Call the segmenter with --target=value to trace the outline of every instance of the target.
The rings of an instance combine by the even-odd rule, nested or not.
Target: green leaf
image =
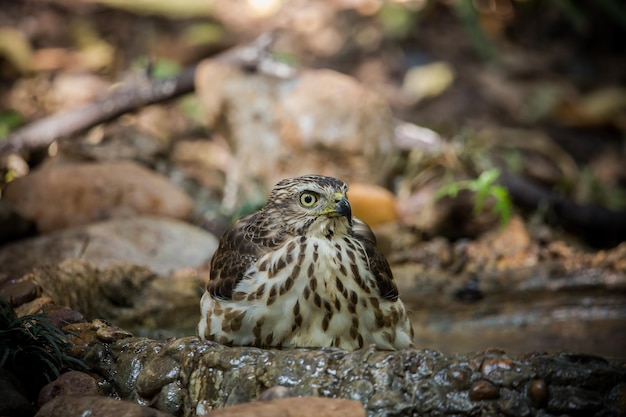
[[[453,182],[440,187],[436,192],[435,194],[435,198],[438,199],[443,197],[446,196],[456,197],[458,193],[462,186],[462,185],[460,181],[458,182]]]
[[[16,111],[12,110],[8,110],[0,112],[0,139],[5,137],[14,129],[19,126],[23,123],[23,119],[20,113]]]
[[[488,187],[492,185],[492,184],[496,182],[500,175],[500,173],[498,169],[493,168],[485,171],[481,173],[477,180],[479,184],[483,187]]]
[[[501,186],[492,186],[492,194],[495,200],[494,211],[495,212],[500,215],[500,220],[502,225],[506,225],[510,219],[512,214],[512,204],[508,190]]]

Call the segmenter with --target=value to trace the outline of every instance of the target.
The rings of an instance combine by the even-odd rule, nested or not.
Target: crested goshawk
[[[211,262],[210,279],[201,301],[201,319],[198,325],[199,338],[227,345],[269,347],[336,347],[352,351],[372,343],[381,349],[401,349],[412,345],[413,331],[404,306],[398,297],[398,290],[386,259],[375,247],[375,235],[365,223],[351,215],[351,208],[346,196],[348,185],[338,179],[316,175],[281,180],[271,192],[267,204],[260,210],[241,218],[224,233]]]

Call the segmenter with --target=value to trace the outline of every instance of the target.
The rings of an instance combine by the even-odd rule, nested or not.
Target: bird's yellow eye
[[[319,200],[319,196],[315,193],[311,192],[303,192],[300,196],[300,202],[302,206],[307,207],[311,207],[316,204]]]

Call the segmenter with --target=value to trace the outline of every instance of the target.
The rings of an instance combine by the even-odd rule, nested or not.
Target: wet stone
[[[180,371],[180,364],[170,357],[163,355],[158,355],[147,362],[137,378],[136,387],[138,394],[146,398],[150,398],[159,392],[163,386],[172,382],[178,378]]]
[[[445,408],[446,396],[442,387],[433,381],[425,380],[419,384],[416,393],[416,398],[418,398],[421,404],[421,408],[426,411],[437,410]]]
[[[512,361],[499,358],[490,358],[484,360],[481,367],[481,371],[484,375],[488,375],[494,372],[494,371],[503,370],[507,371],[511,369],[513,365]]]
[[[13,307],[16,307],[33,300],[37,297],[39,290],[37,286],[32,282],[27,280],[24,280],[9,284],[0,290],[0,295],[6,300],[10,302]]]
[[[96,329],[96,335],[100,341],[105,342],[114,342],[114,341],[132,337],[132,334],[124,330],[117,328],[107,326]]]
[[[474,401],[487,400],[493,400],[499,398],[499,390],[497,386],[491,382],[486,380],[478,380],[472,384],[470,389],[469,394],[470,399]]]
[[[468,389],[470,385],[471,370],[467,368],[461,367],[452,367],[446,371],[447,378],[457,390],[461,390]]]
[[[160,410],[175,415],[181,415],[185,397],[185,391],[181,386],[181,382],[177,381],[164,385],[154,401],[151,405]]]
[[[147,339],[133,338],[128,338],[119,341],[113,346],[116,351],[118,348],[121,352],[117,358],[118,368],[116,378],[116,387],[122,396],[130,396],[135,391],[137,379],[144,368],[146,362],[151,358],[158,354],[163,346],[158,342]],[[125,348],[132,345],[132,349],[125,350]]]
[[[470,400],[468,391],[454,391],[446,393],[446,399],[445,408],[446,412],[452,415],[456,413],[459,415],[463,415],[465,413],[473,415],[467,411],[470,410],[477,409],[481,404]]]
[[[356,379],[358,380],[351,381],[343,385],[340,392],[342,398],[347,398],[359,401],[363,403],[367,403],[372,395],[374,388],[371,382],[363,379]]]
[[[554,355],[541,354],[529,355],[521,359],[511,359],[513,365],[509,371],[514,375],[513,382],[525,375],[531,375],[517,385],[504,386],[485,378],[479,371],[486,360],[494,359],[495,353],[446,356],[423,351],[380,352],[366,349],[354,352],[336,350],[231,348],[189,337],[175,341],[156,341],[139,338],[124,339],[108,345],[110,361],[98,365],[104,379],[112,383],[114,395],[144,404],[149,404],[177,416],[201,414],[227,406],[256,400],[267,387],[283,386],[298,396],[316,392],[317,396],[354,399],[362,403],[370,416],[428,415],[433,416],[454,415],[458,416],[495,415],[535,416],[552,417],[561,415],[580,416],[620,415],[616,411],[624,400],[624,387],[616,388],[626,376],[626,370],[619,366],[594,361],[590,374],[586,368]],[[145,376],[154,358],[169,358],[180,365],[180,373],[173,381],[158,384]],[[564,367],[570,367],[569,376],[580,376],[566,385],[555,384],[551,378]],[[533,404],[545,402],[546,391],[549,395],[546,406],[539,410]],[[598,380],[602,376],[604,381],[589,387],[587,380]],[[174,377],[165,371],[160,371],[166,381]],[[503,368],[496,364],[490,375],[495,374]],[[543,381],[550,381],[548,392]]]
[[[274,386],[262,392],[258,399],[260,401],[271,401],[276,399],[289,398],[297,395],[291,390],[283,386]]]
[[[542,357],[533,359],[533,366],[537,368],[545,370],[544,380],[549,380],[551,386],[583,386],[592,390],[599,386],[605,385],[609,383],[618,383],[617,375],[610,373],[611,367],[607,364],[606,360],[593,355],[584,355],[562,354],[555,357]]]
[[[532,404],[536,408],[543,408],[547,405],[548,401],[548,387],[545,381],[536,379],[529,382],[527,389],[527,394]]]
[[[61,375],[54,381],[48,384],[41,389],[38,398],[38,405],[42,406],[56,397],[63,395],[101,395],[102,392],[95,378],[86,373],[77,371],[70,371]]]
[[[608,364],[607,360],[597,355],[582,353],[573,353],[568,352],[564,353],[560,353],[559,357],[570,362],[580,364],[586,365],[591,364],[598,363],[602,365]]]
[[[78,323],[84,321],[84,316],[79,312],[68,307],[60,307],[47,312],[48,318],[54,325],[61,328],[68,324]]]
[[[603,403],[602,398],[596,393],[575,387],[569,386],[567,387],[551,387],[550,394],[547,406],[547,410],[554,414],[585,415],[590,415],[602,408]]]
[[[378,410],[386,410],[392,407],[398,408],[401,403],[406,401],[401,392],[395,391],[386,391],[374,393],[371,397],[369,403],[369,409]],[[410,408],[410,404],[406,404],[406,408]]]
[[[500,408],[502,412],[508,416],[515,417],[528,417],[532,415],[532,411],[530,406],[526,399],[516,391],[503,388],[501,392]]]
[[[454,366],[450,368],[443,369],[434,376],[434,380],[439,384],[446,387],[452,387],[458,390],[464,390],[469,389],[470,385],[470,378],[472,373],[470,369],[459,366]]]
[[[522,366],[518,363],[514,363],[511,359],[499,357],[497,358],[486,358],[481,365],[480,371],[487,379],[495,384],[508,387],[516,387],[533,376],[529,367]]]

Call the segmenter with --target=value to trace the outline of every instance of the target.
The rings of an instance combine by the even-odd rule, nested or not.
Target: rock
[[[178,378],[180,370],[180,366],[172,357],[165,355],[157,355],[147,362],[144,368],[138,375],[136,385],[137,392],[142,396],[146,398],[150,398],[160,392],[164,385],[174,381]]]
[[[267,402],[254,402],[232,406],[210,412],[203,416],[210,417],[365,417],[366,413],[364,407],[359,402],[351,400],[313,397],[302,397],[300,398],[292,398],[278,399]]]
[[[99,396],[76,396],[66,395],[64,396],[59,396],[47,403],[37,412],[36,417],[108,417],[113,416],[136,417],[167,417],[172,415],[152,408],[146,407],[127,401],[122,401],[107,397]]]
[[[0,296],[11,303],[14,308],[34,299],[38,296],[39,290],[35,284],[29,281],[18,281],[4,286],[0,291]]]
[[[259,397],[259,401],[271,401],[276,399],[280,399],[293,397],[297,396],[291,390],[283,386],[275,386],[268,389],[261,393]]]
[[[176,329],[184,334],[194,334],[197,320],[201,284],[197,279],[173,279],[159,276],[147,268],[130,264],[116,264],[101,269],[86,261],[69,259],[57,265],[37,269],[24,278],[43,288],[43,295],[51,298],[58,305],[67,306],[81,313],[89,320],[100,318],[106,319],[131,330],[161,328]]]
[[[83,315],[79,312],[68,307],[60,307],[56,306],[46,311],[49,320],[55,325],[60,328],[64,327],[68,324],[83,322],[85,320]]]
[[[395,222],[397,218],[394,195],[388,190],[382,187],[374,185],[359,183],[351,183],[348,195],[353,215],[361,219],[371,227],[374,227],[385,224]]]
[[[477,380],[471,387],[469,393],[469,398],[474,401],[487,400],[493,400],[499,397],[498,387],[490,381],[484,380]]]
[[[72,324],[66,326],[69,338],[74,344],[72,355],[77,357],[86,354],[98,354],[97,349],[91,350],[89,346],[94,346],[101,347],[119,340],[132,337],[131,333],[112,325],[104,320],[97,319],[90,322],[84,322]],[[98,358],[103,359],[103,355]]]
[[[157,273],[166,274],[181,268],[196,267],[208,262],[217,246],[217,239],[208,232],[183,222],[174,219],[150,217],[136,217],[124,219],[115,219],[100,223],[77,227],[42,236],[21,241],[0,247],[0,271],[18,277],[38,266],[54,265],[65,259],[78,258],[92,262],[100,268],[119,262],[127,262],[148,267]]]
[[[21,305],[15,308],[16,316],[21,317],[27,315],[37,314],[42,313],[48,309],[54,308],[54,304],[52,299],[47,296],[41,296],[31,301]]]
[[[3,193],[3,198],[21,216],[35,221],[40,232],[44,233],[113,218],[125,218],[144,214],[148,214],[183,219],[188,217],[193,207],[191,199],[164,177],[133,162],[125,161],[113,161],[98,163],[81,163],[61,165],[51,164],[9,183]]]
[[[437,351],[407,349],[395,352],[380,351],[370,348],[349,352],[336,349],[321,349],[267,350],[247,347],[231,348],[189,337],[170,341],[158,341],[142,338],[127,338],[110,343],[93,342],[82,359],[99,371],[104,379],[110,381],[122,398],[131,398],[139,403],[166,404],[178,415],[218,415],[213,410],[253,401],[269,386],[280,385],[299,396],[310,397],[342,398],[361,402],[369,415],[449,415],[465,416],[505,414],[515,416],[541,415],[542,410],[553,410],[559,413],[596,413],[590,415],[614,415],[623,406],[622,393],[626,370],[622,365],[578,355],[553,355],[537,353],[512,358],[500,350],[494,349],[463,355],[445,355]],[[254,411],[287,399],[256,403],[240,408]],[[528,388],[528,382],[535,380],[547,381],[547,387]],[[169,403],[163,402],[164,392],[173,394]],[[321,407],[308,406],[303,412],[313,409],[321,412]],[[148,371],[154,365],[158,372]],[[150,380],[152,375],[162,383]],[[547,401],[542,393],[549,392]]]
[[[55,381],[48,384],[42,388],[39,394],[37,403],[40,407],[51,401],[58,396],[69,395],[87,396],[94,395],[101,395],[102,392],[96,379],[87,373],[76,371],[70,371],[60,375]]]
[[[540,379],[534,379],[528,383],[527,389],[528,395],[530,399],[533,406],[538,409],[543,408],[547,405],[549,394],[546,382]]]
[[[208,123],[230,143],[234,158],[228,168],[225,201],[231,208],[242,201],[261,200],[273,185],[283,178],[315,173],[337,177],[348,183],[359,181],[367,183],[380,184],[389,170],[386,160],[392,149],[393,126],[390,109],[385,100],[350,77],[330,70],[304,70],[293,77],[281,78],[207,60],[200,64],[196,73],[196,91],[205,109]],[[259,194],[259,181],[262,186]]]

